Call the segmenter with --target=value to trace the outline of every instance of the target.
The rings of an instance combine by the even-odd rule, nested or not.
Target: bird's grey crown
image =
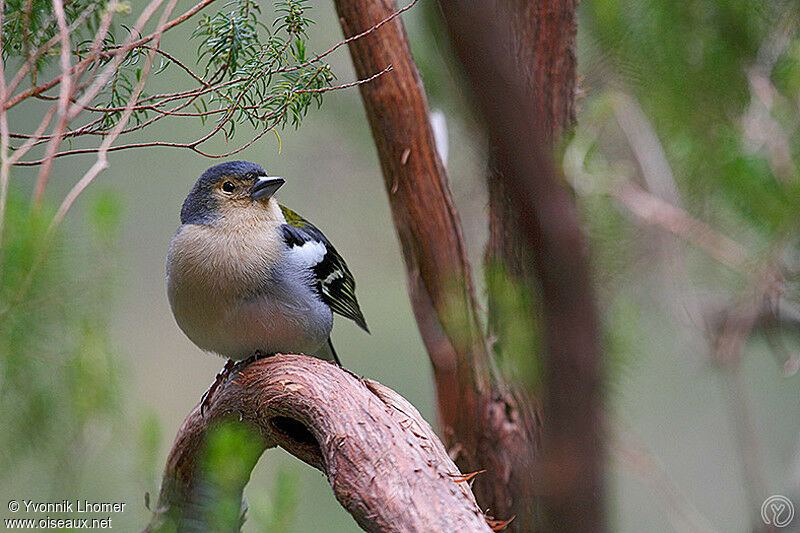
[[[254,179],[258,177],[267,175],[266,171],[259,165],[245,161],[229,161],[211,167],[205,171],[197,181],[183,203],[180,215],[182,224],[193,224],[204,225],[209,224],[218,218],[216,197],[212,194],[215,185],[223,177],[228,176],[243,179]]]

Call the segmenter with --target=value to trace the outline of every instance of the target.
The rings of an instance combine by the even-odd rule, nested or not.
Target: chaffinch
[[[182,331],[200,348],[228,358],[227,370],[237,361],[278,352],[311,354],[340,363],[330,340],[334,312],[350,319],[369,332],[355,295],[355,281],[343,258],[318,228],[274,199],[274,194],[286,181],[281,177],[271,177],[258,165],[243,161],[231,161],[211,167],[199,178],[183,203],[180,216],[181,224],[170,244],[167,260],[167,290],[173,314]]]

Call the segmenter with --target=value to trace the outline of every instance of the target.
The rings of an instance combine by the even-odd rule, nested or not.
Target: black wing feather
[[[288,246],[300,246],[311,240],[323,243],[326,249],[326,253],[320,262],[312,267],[316,284],[315,288],[324,302],[335,312],[347,318],[351,319],[364,330],[370,332],[359,306],[355,293],[355,280],[344,260],[338,253],[335,248],[319,229],[311,223],[293,211],[281,205],[281,209],[288,224],[281,225],[284,239]]]

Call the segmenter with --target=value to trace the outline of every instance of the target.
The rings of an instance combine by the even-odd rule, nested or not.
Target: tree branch
[[[347,371],[319,359],[297,355],[275,355],[235,369],[217,391],[203,418],[197,405],[180,428],[167,462],[157,509],[147,531],[157,531],[203,518],[197,511],[205,491],[201,462],[204,444],[210,428],[225,420],[239,421],[254,428],[264,441],[258,455],[266,449],[278,446],[326,474],[337,499],[364,530],[374,532],[491,531],[467,484],[430,427],[412,405],[392,390],[372,380],[360,379]]]

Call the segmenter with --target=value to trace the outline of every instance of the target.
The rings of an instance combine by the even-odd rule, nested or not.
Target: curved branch
[[[360,378],[337,366],[315,358],[298,355],[275,355],[235,369],[218,388],[204,417],[200,415],[199,406],[190,413],[180,429],[167,462],[157,510],[147,531],[198,519],[197,507],[203,488],[200,460],[208,429],[226,418],[237,420],[256,429],[263,439],[263,450],[278,446],[325,473],[337,499],[364,530],[374,532],[491,531],[468,486],[430,427],[412,405],[392,390],[374,381]]]

